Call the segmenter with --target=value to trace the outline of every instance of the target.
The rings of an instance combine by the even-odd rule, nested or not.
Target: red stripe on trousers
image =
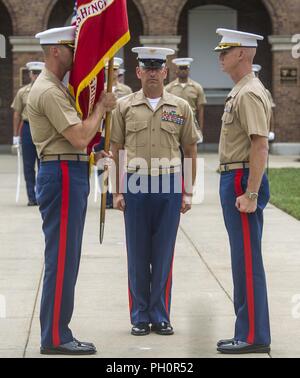
[[[247,340],[248,344],[253,344],[255,335],[255,316],[254,293],[253,276],[252,253],[251,240],[249,220],[247,213],[240,213],[241,217],[244,247],[245,261],[246,283],[247,303],[248,307],[249,329]],[[244,172],[242,169],[236,171],[235,180],[235,190],[237,197],[238,197],[244,194],[241,183]]]
[[[61,307],[62,295],[64,278],[65,264],[66,255],[67,237],[68,216],[69,208],[69,171],[67,162],[62,162],[60,163],[62,174],[62,199],[61,206],[60,227],[59,246],[57,266],[55,297],[54,305],[53,324],[52,334],[53,338],[53,345],[56,347],[60,345],[61,343],[59,331],[59,326]]]
[[[174,251],[173,254],[170,270],[168,277],[166,286],[165,299],[165,303],[166,311],[169,317],[169,300],[171,288],[172,280],[173,263],[174,259]]]
[[[132,296],[130,291],[129,282],[128,284],[128,289],[129,305],[129,309],[131,315],[133,305]]]

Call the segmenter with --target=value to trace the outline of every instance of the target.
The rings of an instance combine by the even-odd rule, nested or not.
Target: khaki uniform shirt
[[[113,88],[113,92],[118,100],[128,95],[132,94],[132,89],[128,86],[124,84],[118,82],[116,86],[114,87]],[[103,127],[101,131],[102,138],[103,137],[105,137],[105,123],[103,123],[102,126]],[[107,83],[105,83],[105,89],[107,89]]]
[[[75,101],[64,86],[55,75],[45,68],[44,68],[32,87],[27,104],[31,132],[33,141],[36,146],[39,157],[46,155],[61,154],[81,154],[86,152],[76,149],[62,134],[67,128],[81,122],[80,117],[75,109]]]
[[[114,93],[116,95],[117,99],[119,99],[131,94],[132,94],[132,89],[128,86],[124,84],[120,83],[118,83],[115,88]]]
[[[195,116],[198,108],[202,105],[207,103],[205,95],[202,86],[189,78],[187,84],[182,85],[177,78],[176,80],[172,82],[165,87],[166,91],[170,93],[186,100],[190,105]]]
[[[224,112],[222,119],[222,126],[219,149],[220,163],[245,162],[249,161],[250,150],[251,146],[251,135],[258,135],[268,138],[270,125],[271,111],[271,104],[267,96],[265,88],[258,78],[252,73],[247,75],[237,83],[228,96],[226,102]]]
[[[31,83],[21,88],[17,93],[11,106],[14,110],[15,111],[20,114],[23,121],[28,121],[28,116],[27,109],[26,104],[27,106],[28,97],[33,84]]]
[[[276,105],[272,96],[271,92],[267,89],[266,88],[267,95],[271,104],[271,107],[274,108],[276,107]]]
[[[124,145],[127,153],[127,167],[134,169],[138,166],[144,168],[172,167],[180,165],[180,145],[188,145],[196,143],[199,137],[193,119],[193,115],[190,106],[186,101],[179,98],[164,91],[163,95],[154,112],[142,89],[141,90],[118,101],[117,108],[113,111],[111,141],[118,144]],[[146,167],[141,166],[136,160],[141,158],[148,163]],[[166,159],[164,160],[158,163],[158,159]],[[155,158],[155,162],[150,160]]]
[[[116,86],[113,87],[113,92],[115,95],[117,99],[123,98],[124,97],[130,94],[132,94],[132,89],[128,86],[124,84],[118,82]],[[105,85],[105,89],[107,89],[107,82]]]

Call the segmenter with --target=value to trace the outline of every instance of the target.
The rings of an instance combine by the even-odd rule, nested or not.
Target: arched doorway
[[[4,58],[0,58],[0,144],[11,144],[13,131],[12,128],[12,113],[10,110],[10,106],[12,102],[12,87],[13,83],[12,78],[13,71],[12,62],[12,53],[8,38],[13,34],[13,30],[12,23],[10,15],[8,11],[4,5],[0,0],[0,33],[3,37],[1,39],[3,44],[5,40],[5,47],[6,53]]]
[[[272,53],[267,37],[272,34],[272,23],[268,12],[262,0],[253,0],[248,2],[241,0],[188,0],[183,8],[179,19],[178,28],[178,34],[182,36],[182,40],[179,49],[178,55],[183,57],[194,54],[198,46],[200,51],[209,45],[211,50],[211,37],[215,39],[215,46],[220,39],[215,33],[215,28],[220,27],[231,28],[260,34],[265,36],[264,40],[259,46],[255,60],[255,63],[262,65],[263,69],[260,77],[266,87],[272,90]],[[202,59],[203,65],[195,65],[196,70],[202,69],[201,73],[193,71],[195,79],[203,77],[203,85],[207,95],[208,105],[206,108],[206,123],[204,141],[209,144],[218,142],[221,124],[220,120],[223,110],[224,99],[230,88],[230,82],[226,77],[227,84],[222,84],[222,75],[217,64],[209,64],[209,57],[213,58],[213,54],[209,54]],[[202,29],[204,21],[207,25],[206,29]],[[202,57],[195,57],[200,60]],[[195,23],[198,18],[198,24]]]
[[[189,11],[188,20],[188,55],[194,58],[194,62],[191,68],[191,74],[196,81],[200,82],[207,91],[212,91],[217,96],[219,91],[224,90],[226,95],[232,86],[232,80],[220,70],[217,55],[214,51],[217,39],[215,31],[219,26],[230,29],[237,29],[237,11],[231,8],[219,5],[205,5],[194,8]],[[206,36],[204,37],[196,38],[193,36]],[[221,96],[225,94],[220,93]]]
[[[47,28],[50,28],[61,27],[65,25],[70,25],[69,21],[73,12],[74,6],[74,0],[58,0],[54,6],[53,7],[49,17],[48,22]]]
[[[131,35],[131,39],[129,43],[125,46],[124,51],[124,57],[126,73],[125,74],[125,81],[134,91],[139,90],[141,86],[139,81],[136,76],[136,69],[137,63],[136,58],[136,54],[133,54],[131,50],[133,47],[140,46],[140,41],[139,37],[144,34],[144,30],[143,23],[141,16],[138,9],[133,0],[127,0],[127,4],[129,23],[129,27]]]

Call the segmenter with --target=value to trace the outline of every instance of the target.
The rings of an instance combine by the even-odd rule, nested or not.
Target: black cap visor
[[[139,63],[140,67],[144,68],[145,69],[160,69],[165,67],[166,60],[156,59],[139,59]]]

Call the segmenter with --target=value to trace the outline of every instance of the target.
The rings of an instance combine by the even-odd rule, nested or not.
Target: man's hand
[[[17,150],[20,146],[20,137],[18,136],[14,136],[13,139],[13,143],[11,147],[11,151],[13,155],[14,153],[14,156],[17,152]]]
[[[190,209],[191,211],[192,203],[192,196],[184,194],[182,198],[182,203],[180,212],[183,214],[187,213]]]
[[[101,152],[94,152],[94,162],[95,164],[99,170],[104,170],[105,165],[106,166],[110,167],[112,163],[113,159],[113,155],[111,151],[110,150],[107,154],[104,150],[99,151]]]
[[[275,139],[275,133],[271,131],[270,133],[269,131],[269,137],[268,138],[269,142],[273,142]]]
[[[252,200],[248,198],[246,194],[244,194],[236,199],[236,208],[242,213],[253,213],[256,211],[257,207],[257,200]]]
[[[125,203],[124,196],[121,194],[114,194],[115,204],[116,202],[116,208],[121,211],[124,212],[125,210]]]
[[[14,136],[13,139],[13,146],[19,145],[20,143],[20,136]]]
[[[108,93],[104,91],[101,94],[100,98],[96,105],[99,110],[102,114],[104,114],[108,112],[111,112],[116,106],[117,101],[116,96],[112,93]]]

